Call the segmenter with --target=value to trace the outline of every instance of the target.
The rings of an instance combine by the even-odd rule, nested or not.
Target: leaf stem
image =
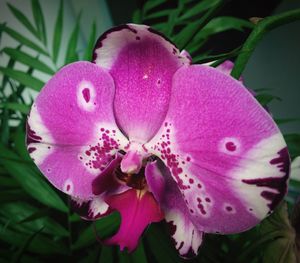
[[[260,21],[258,23],[247,39],[243,46],[240,54],[237,58],[233,69],[231,74],[234,78],[239,79],[249,59],[257,44],[262,38],[264,34],[280,26],[296,21],[300,19],[300,8],[295,10],[289,11],[276,15],[267,17]]]

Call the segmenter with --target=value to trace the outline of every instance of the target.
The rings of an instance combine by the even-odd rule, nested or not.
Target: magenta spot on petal
[[[138,35],[136,38],[136,40],[140,40],[141,39]]]
[[[86,102],[88,103],[90,100],[90,92],[89,88],[84,88],[82,91],[83,96]]]
[[[194,210],[192,209],[189,210],[191,211],[189,212],[194,213]]]
[[[69,191],[71,187],[69,184],[68,184],[66,188],[66,191]]]
[[[103,128],[101,128],[100,131],[103,132],[106,130]]]
[[[190,156],[189,158],[188,156],[186,159],[187,162],[190,162],[191,160]]]
[[[34,147],[29,147],[28,150],[29,154],[30,154],[36,150],[36,148]]]
[[[194,181],[191,177],[189,180],[190,185],[191,184],[195,183],[194,182]]]
[[[91,152],[89,151],[84,152],[86,153],[86,155],[90,156],[91,154]]]
[[[203,186],[199,183],[198,182],[197,186],[200,190],[202,187]]]
[[[210,203],[211,202],[210,198],[206,197],[205,200],[206,202]]]
[[[231,142],[227,142],[225,146],[228,151],[235,151],[236,150],[236,146],[233,142],[229,141]]]
[[[168,125],[167,121],[166,123],[165,121],[165,127],[169,126]]]
[[[225,209],[229,212],[230,212],[234,209],[230,206],[226,206]]]

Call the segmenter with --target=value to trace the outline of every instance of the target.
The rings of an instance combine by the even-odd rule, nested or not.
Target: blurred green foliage
[[[68,198],[50,185],[32,162],[27,152],[25,144],[25,129],[26,117],[30,108],[30,103],[24,103],[24,91],[30,89],[39,91],[45,83],[33,75],[36,71],[52,76],[61,66],[57,59],[62,54],[61,43],[64,33],[63,17],[64,4],[61,0],[55,23],[52,43],[47,42],[47,26],[39,0],[31,0],[33,23],[18,9],[9,3],[8,7],[17,20],[26,28],[31,35],[23,35],[4,23],[0,25],[0,39],[4,33],[19,42],[18,48],[4,47],[0,55],[9,57],[8,63],[0,67],[3,77],[0,88],[0,119],[1,123],[0,134],[0,262],[50,262],[54,260],[62,262],[113,262],[150,263],[185,262],[177,254],[164,223],[154,224],[147,229],[135,253],[120,252],[118,248],[104,246],[98,242],[96,236],[102,238],[112,235],[118,228],[120,221],[120,215],[115,213],[93,223],[82,220],[70,210]],[[241,234],[224,236],[218,235],[206,235],[198,256],[188,262],[213,263],[217,262],[282,263],[296,262],[296,233],[290,221],[286,204],[282,203],[274,213],[255,228]],[[225,1],[220,0],[185,1],[178,0],[176,7],[169,9],[164,8],[165,0],[146,1],[141,9],[136,10],[133,16],[133,23],[146,23],[165,34],[180,47],[195,55],[208,39],[213,35],[231,30],[254,29],[255,25],[248,21],[232,17],[217,16]],[[91,60],[92,48],[96,39],[96,23],[92,25],[89,41],[83,55],[78,52],[78,38],[80,30],[80,14],[68,41],[66,54],[64,60],[65,64],[81,59]],[[194,56],[194,63],[214,62],[215,66],[225,60],[239,56],[241,47],[226,53],[213,55],[209,53]],[[300,134],[285,134],[292,159],[300,155]],[[290,190],[287,198],[290,214],[300,193],[300,182],[290,181]],[[256,97],[263,106],[267,106],[271,101],[278,98],[265,90],[258,90]],[[25,65],[27,69],[22,71],[14,69],[17,62]],[[277,121],[280,126],[289,121],[299,121],[294,119],[282,119]],[[38,52],[37,56],[33,56],[26,52],[26,48]],[[51,60],[50,64],[44,62],[44,58]]]

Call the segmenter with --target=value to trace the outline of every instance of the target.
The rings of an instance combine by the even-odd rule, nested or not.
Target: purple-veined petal
[[[28,119],[27,134],[27,140],[28,150],[38,167],[54,186],[68,194],[88,200],[92,195],[92,182],[111,161],[118,150],[124,148],[128,141],[119,130],[115,123],[113,112],[114,85],[111,76],[104,70],[89,62],[77,62],[66,66],[54,75],[40,92],[32,108]]]
[[[94,50],[94,62],[102,68],[108,69],[114,80],[116,88],[116,94],[114,102],[114,107],[116,119],[119,126],[131,141],[146,142],[156,133],[165,117],[168,107],[171,89],[171,83],[172,77],[176,70],[184,64],[190,64],[189,59],[185,56],[181,56],[179,50],[168,40],[157,32],[147,26],[143,25],[128,24],[113,28],[102,35],[98,40]]]
[[[150,223],[154,222],[158,222],[162,220],[164,216],[159,206],[153,197],[152,194],[146,191],[132,189],[117,195],[108,196],[105,201],[107,202],[110,207],[119,211],[121,215],[121,224],[119,229],[117,233],[112,237],[104,241],[107,244],[119,244],[121,251],[126,247],[130,253],[137,247],[138,241],[144,230]]]
[[[174,76],[170,107],[165,122],[156,136],[145,146],[148,150],[162,159],[169,168],[183,195],[188,206],[193,223],[200,231],[216,233],[235,233],[251,228],[267,215],[282,199],[286,191],[286,182],[288,178],[290,161],[285,142],[276,125],[269,115],[257,102],[241,83],[221,72],[207,66],[196,65],[179,69]]]
[[[160,163],[158,162],[148,163],[145,170],[145,174],[148,186],[153,195],[159,203],[165,214],[165,221],[169,224],[172,238],[178,251],[182,257],[189,258],[196,256],[199,248],[202,242],[203,232],[197,230],[190,218],[190,214],[186,205],[183,197],[175,182],[171,176],[169,169]]]

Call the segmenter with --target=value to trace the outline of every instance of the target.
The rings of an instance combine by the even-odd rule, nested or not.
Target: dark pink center
[[[90,100],[90,90],[88,88],[84,88],[82,91],[83,96],[86,102],[88,103]]]
[[[227,150],[230,151],[235,151],[236,150],[236,146],[233,142],[229,141],[231,142],[227,142],[226,145],[225,144]]]

